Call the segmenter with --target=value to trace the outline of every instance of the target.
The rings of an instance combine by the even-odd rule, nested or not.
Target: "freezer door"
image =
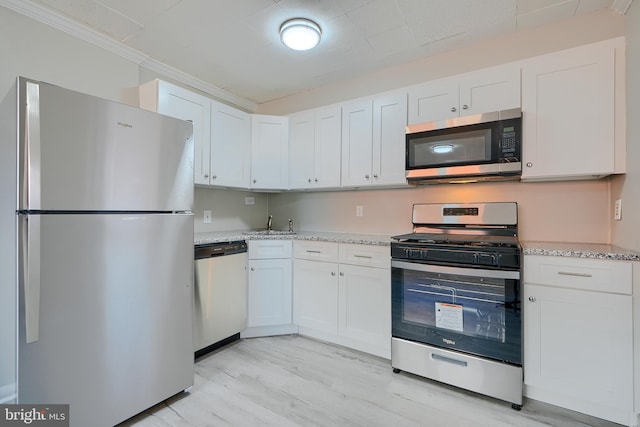
[[[19,137],[20,141],[19,152],[19,206],[23,210],[109,211],[190,211],[193,204],[193,152],[192,127],[190,123],[129,106],[71,91],[45,83],[26,80],[21,78],[19,82],[20,116]]]
[[[34,247],[24,247],[21,238],[20,265],[25,265],[25,255],[33,249],[39,252],[39,266],[29,265],[27,273],[21,271],[19,281],[19,362],[18,395],[19,403],[70,403],[71,426],[112,426],[193,385],[192,305],[193,285],[193,215],[150,214],[146,215],[106,215],[20,215],[20,235],[26,234],[26,221],[39,221],[39,236],[30,236],[27,241],[40,243]],[[40,280],[38,307],[25,307],[25,275],[38,267]],[[37,340],[27,344],[25,317],[26,310],[36,311],[39,330]]]

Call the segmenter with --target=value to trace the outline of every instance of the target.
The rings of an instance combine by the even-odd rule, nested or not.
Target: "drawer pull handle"
[[[453,364],[464,367],[467,367],[468,363],[465,361],[452,358],[433,353],[431,353],[431,356],[433,360],[437,360]]]
[[[368,259],[372,259],[372,256],[364,255],[362,255],[354,254],[354,258],[361,258]]]
[[[585,273],[581,273],[569,272],[560,271],[556,273],[559,275],[569,276],[582,277],[589,278],[593,277],[592,274]]]
[[[306,250],[307,253],[320,254],[321,254],[321,251],[317,250]]]

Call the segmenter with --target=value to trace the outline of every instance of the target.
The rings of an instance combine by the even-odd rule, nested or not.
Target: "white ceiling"
[[[619,9],[632,0],[23,0],[55,15],[62,14],[162,63],[166,64],[208,84],[259,104],[324,85],[476,42],[482,38],[508,33],[606,8]],[[281,44],[278,31],[281,22],[294,17],[309,17],[322,27],[323,35],[321,43],[316,49],[306,52],[291,51]]]

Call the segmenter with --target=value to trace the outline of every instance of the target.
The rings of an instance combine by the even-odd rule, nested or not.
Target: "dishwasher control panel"
[[[247,252],[247,245],[245,241],[235,241],[229,242],[203,244],[195,245],[195,259],[201,259]]]

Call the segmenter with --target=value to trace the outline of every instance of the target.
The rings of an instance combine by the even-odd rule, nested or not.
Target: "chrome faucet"
[[[269,215],[268,217],[267,226],[267,230],[270,231],[272,230],[272,215]]]
[[[290,219],[288,221],[288,230],[289,232],[293,232],[293,221],[294,220]]]

